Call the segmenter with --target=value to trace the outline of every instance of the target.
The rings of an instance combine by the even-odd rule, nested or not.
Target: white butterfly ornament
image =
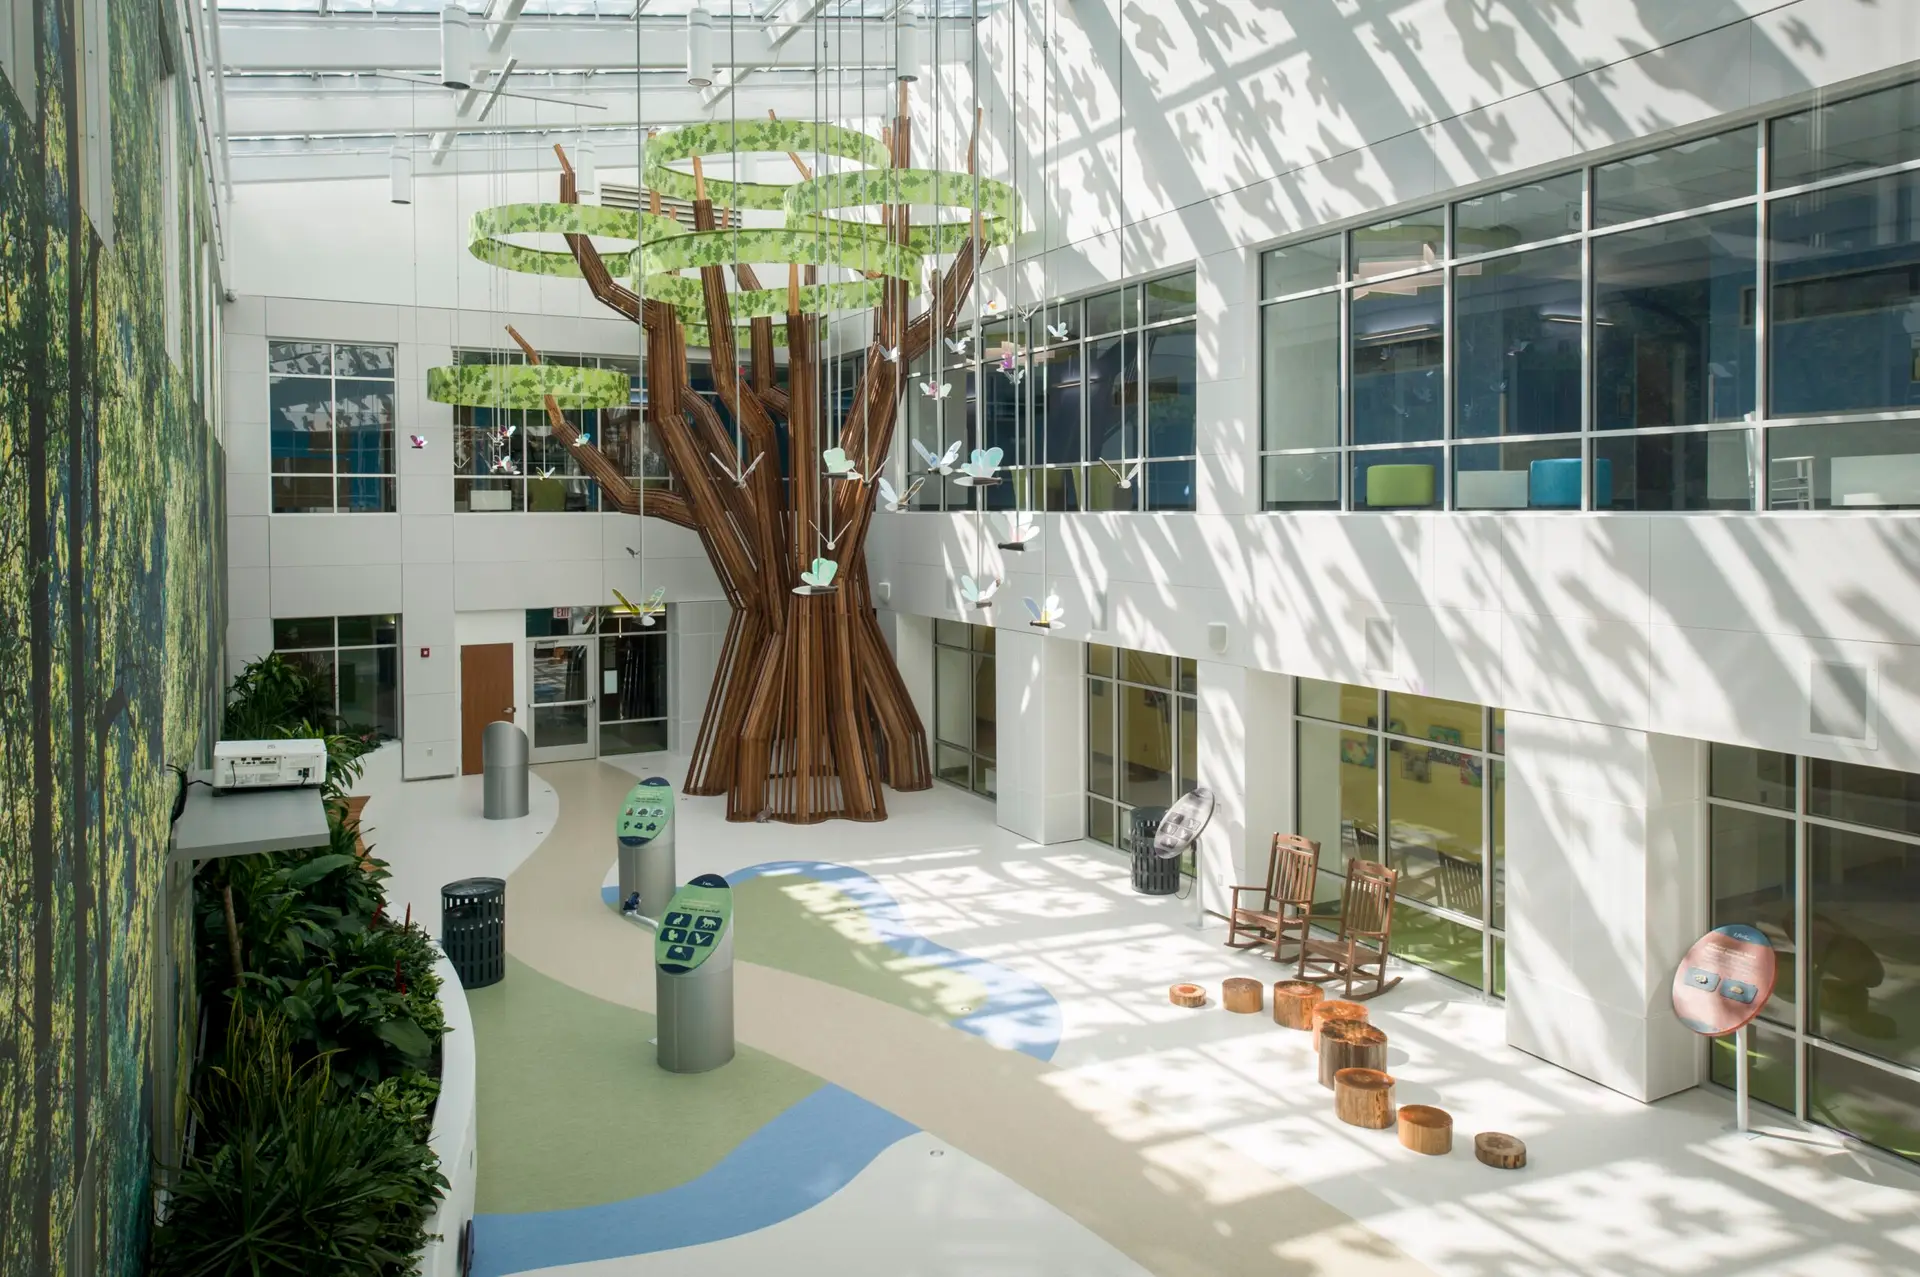
[[[926,380],[921,383],[921,390],[923,395],[933,400],[944,400],[952,391],[951,383]]]
[[[844,449],[837,447],[824,450],[822,458],[830,478],[857,482],[863,477],[853,466]]]
[[[918,440],[914,440],[912,445],[924,463],[929,474],[951,475],[961,452],[962,444],[958,441],[952,443],[943,454],[935,454]]]
[[[801,585],[794,587],[793,593],[801,595],[813,595],[830,593],[834,590],[833,582],[837,574],[838,566],[836,562],[829,559],[816,557],[812,562],[810,569],[801,573]]]
[[[997,579],[989,582],[983,587],[970,576],[964,574],[960,579],[961,592],[963,597],[970,606],[980,609],[989,607],[1000,583]]]
[[[997,544],[1004,551],[1024,552],[1028,548],[1028,544],[1036,538],[1041,529],[1031,512],[1013,511],[1002,516],[1005,523],[1005,535]]]
[[[1049,594],[1044,603],[1037,604],[1031,597],[1023,598],[1023,602],[1031,618],[1029,625],[1036,628],[1053,629],[1062,626],[1063,611],[1057,594]]]
[[[925,476],[920,476],[912,481],[904,494],[896,491],[888,480],[884,477],[877,479],[880,503],[893,512],[903,512],[925,483]]]
[[[1055,341],[1065,341],[1069,334],[1069,325],[1065,320],[1061,322],[1047,325],[1046,330]]]
[[[955,482],[968,487],[993,485],[998,483],[997,471],[1004,456],[1003,449],[997,447],[985,450],[974,449],[969,460],[960,466],[962,474]]]
[[[1109,461],[1103,458],[1102,463],[1114,476],[1120,489],[1130,491],[1140,472],[1142,463],[1137,460],[1126,464],[1126,469],[1122,470]]]

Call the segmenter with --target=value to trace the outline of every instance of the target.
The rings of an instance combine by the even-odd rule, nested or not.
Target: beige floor
[[[1920,1272],[1920,1177],[1819,1132],[1749,1140],[1732,1133],[1725,1095],[1702,1089],[1645,1107],[1505,1046],[1501,1005],[1417,970],[1372,1008],[1389,1033],[1401,1100],[1449,1107],[1460,1131],[1506,1129],[1528,1140],[1530,1167],[1517,1175],[1480,1168],[1462,1148],[1439,1160],[1406,1154],[1389,1134],[1341,1126],[1312,1077],[1307,1042],[1259,1017],[1169,1008],[1164,991],[1172,979],[1272,974],[1261,960],[1221,949],[1217,932],[1195,929],[1191,902],[1133,896],[1116,856],[1083,843],[1038,847],[994,826],[991,805],[941,786],[927,794],[891,795],[892,819],[881,825],[727,825],[717,800],[685,800],[680,813],[680,877],[783,859],[830,859],[868,872],[898,900],[910,925],[942,944],[1022,971],[1059,1001],[1063,1036],[1051,1064],[1003,1051],[906,1011],[778,970],[739,968],[739,1036],[897,1112],[936,1139],[1045,1200],[1155,1274],[1436,1272],[1471,1277],[1721,1272],[1859,1277]],[[677,760],[645,757],[546,769],[564,817],[551,833],[532,821],[509,892],[509,948],[548,974],[631,1007],[649,1006],[652,980],[641,937],[596,903],[614,856],[606,813],[637,774],[682,775]],[[464,827],[448,823],[450,782],[377,784],[390,855],[418,858],[421,880],[459,876]],[[794,1273],[885,1271],[808,1252],[813,1216],[851,1221],[898,1207],[870,1172],[814,1211],[760,1233],[745,1251],[773,1254],[791,1237]],[[899,1271],[1007,1275],[1029,1269],[977,1262]],[[970,1238],[970,1218],[949,1217],[937,1242]],[[598,1274],[667,1271],[610,1260]],[[939,1176],[921,1173],[915,1191],[937,1193]]]
[[[784,971],[742,963],[736,966],[737,1038],[860,1095],[948,1142],[1037,1194],[1160,1277],[1217,1277],[1221,1274],[1422,1273],[1429,1271],[1363,1226],[1222,1142],[1201,1135],[1179,1150],[1185,1166],[1159,1166],[1056,1085],[1058,1069],[1024,1054],[1002,1050],[894,1006]],[[540,847],[509,879],[511,954],[544,974],[605,999],[651,1011],[654,992],[644,936],[603,906],[598,895],[611,855],[606,816],[632,784],[631,774],[597,762],[543,767],[538,772],[560,795],[560,819]]]

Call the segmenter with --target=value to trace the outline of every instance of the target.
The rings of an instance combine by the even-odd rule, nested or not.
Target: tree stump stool
[[[1257,1013],[1262,1009],[1264,990],[1261,980],[1242,977],[1232,977],[1223,982],[1223,1004],[1228,1011],[1238,1013]]]
[[[1516,1137],[1498,1132],[1483,1132],[1474,1137],[1475,1158],[1484,1164],[1497,1169],[1518,1169],[1526,1166],[1526,1152],[1524,1143]]]
[[[1324,998],[1324,993],[1320,986],[1309,981],[1287,980],[1274,983],[1272,993],[1272,1013],[1275,1023],[1298,1031],[1311,1031],[1313,1027],[1313,1013]]]
[[[1206,1001],[1204,989],[1199,985],[1188,983],[1181,983],[1170,986],[1169,997],[1171,1003],[1177,1006],[1188,1008],[1202,1007]]]
[[[1349,1020],[1333,1020],[1323,1026],[1317,1038],[1320,1045],[1318,1078],[1321,1085],[1330,1089],[1335,1089],[1335,1076],[1340,1070],[1350,1068],[1370,1069],[1385,1072],[1387,1037],[1384,1032],[1364,1022]]]
[[[1366,1007],[1354,1002],[1339,1000],[1323,1000],[1312,1009],[1312,1031],[1314,1035],[1316,1051],[1319,1047],[1319,1033],[1326,1023],[1332,1020],[1350,1020],[1365,1023],[1369,1020]]]
[[[1405,1105],[1398,1109],[1398,1137],[1401,1144],[1409,1150],[1426,1155],[1446,1155],[1452,1150],[1452,1118],[1444,1109],[1425,1105]]]
[[[1394,1124],[1394,1079],[1385,1072],[1370,1068],[1349,1067],[1337,1070],[1334,1079],[1336,1113],[1340,1120],[1350,1125],[1371,1129],[1383,1129]]]

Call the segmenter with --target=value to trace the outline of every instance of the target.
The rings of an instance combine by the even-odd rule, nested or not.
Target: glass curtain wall
[[[1001,447],[1006,482],[978,490],[929,481],[913,501],[916,509],[972,509],[977,491],[982,508],[1081,511],[1192,510],[1196,468],[1196,380],[1195,275],[1191,271],[1081,299],[1047,302],[1023,318],[1003,314],[982,319],[975,342],[966,325],[915,364],[913,385],[937,377],[952,388],[941,401],[916,393],[906,407],[910,438],[936,454],[957,441],[964,449]],[[909,465],[925,469],[916,453]]]
[[[1087,645],[1087,839],[1124,849],[1130,813],[1135,806],[1167,806],[1197,785],[1197,667],[1192,659],[1094,644]],[[1183,872],[1192,872],[1191,856],[1182,864]]]
[[[1780,957],[1777,989],[1750,1032],[1750,1081],[1753,1096],[1798,1117],[1838,1129],[1911,1160],[1920,1161],[1920,776],[1861,765],[1715,744],[1710,751],[1709,820],[1712,926],[1745,923],[1766,933]],[[1712,1040],[1712,1079],[1732,1087],[1736,1049],[1732,1037]]]
[[[642,626],[642,618],[603,607],[599,621],[600,704],[599,709],[599,750],[602,755],[666,750],[669,746],[668,635],[673,606],[668,605],[667,614],[650,627]]]
[[[334,711],[349,732],[385,739],[400,738],[398,616],[390,614],[360,616],[274,619],[274,651],[305,670],[332,691]]]
[[[935,774],[943,781],[991,799],[997,796],[996,761],[997,691],[995,676],[995,628],[936,619],[934,640],[935,748]]]
[[[457,512],[592,512],[616,508],[602,499],[598,484],[586,476],[569,449],[557,439],[543,410],[454,407],[454,507]],[[670,490],[672,485],[664,456],[643,435],[641,417],[645,407],[636,357],[543,354],[542,363],[623,370],[633,379],[629,405],[619,408],[565,412],[566,418],[613,462],[636,488]],[[456,364],[522,366],[526,357],[519,351],[455,350]],[[493,430],[511,427],[512,435],[498,448],[489,440]],[[695,390],[710,389],[703,368],[695,378]],[[511,463],[511,469],[495,468],[502,458]]]
[[[1270,510],[1595,509],[1678,511],[1920,508],[1920,196],[1920,89],[1910,83],[1269,250],[1261,262],[1263,507]]]
[[[1315,909],[1330,928],[1337,918],[1348,861],[1351,857],[1381,862],[1398,871],[1393,938],[1393,953],[1496,996],[1504,996],[1504,711],[1450,701],[1303,678],[1296,682],[1296,794],[1299,832],[1321,845]]]
[[[277,340],[268,341],[272,512],[277,513],[378,513],[396,511],[395,406],[395,346]]]

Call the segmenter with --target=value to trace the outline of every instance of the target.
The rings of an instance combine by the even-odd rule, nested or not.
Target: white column
[[[934,622],[932,618],[880,609],[877,613],[878,622],[891,647],[896,665],[931,744],[934,737]]]
[[[996,823],[1035,842],[1046,844],[1078,840],[1085,833],[1085,644],[1072,640],[1049,637],[1036,630],[999,628],[996,635],[997,769]]]
[[[1708,914],[1700,742],[1511,711],[1506,714],[1507,923],[1506,986],[1509,1044],[1647,1103],[1697,1084],[1702,1055],[1696,1038],[1674,1018],[1669,1002],[1674,966],[1704,926]]]
[[[1258,443],[1260,391],[1258,369],[1257,253],[1241,247],[1201,257],[1196,264],[1197,311],[1196,382],[1196,512],[1202,514],[1244,514],[1259,510]]]
[[[1257,882],[1264,875],[1274,833],[1292,830],[1294,782],[1291,705],[1292,678],[1220,662],[1197,662],[1198,724],[1198,783],[1214,790],[1217,803],[1213,820],[1202,840],[1196,866],[1202,909],[1222,913],[1228,911],[1231,885]]]

